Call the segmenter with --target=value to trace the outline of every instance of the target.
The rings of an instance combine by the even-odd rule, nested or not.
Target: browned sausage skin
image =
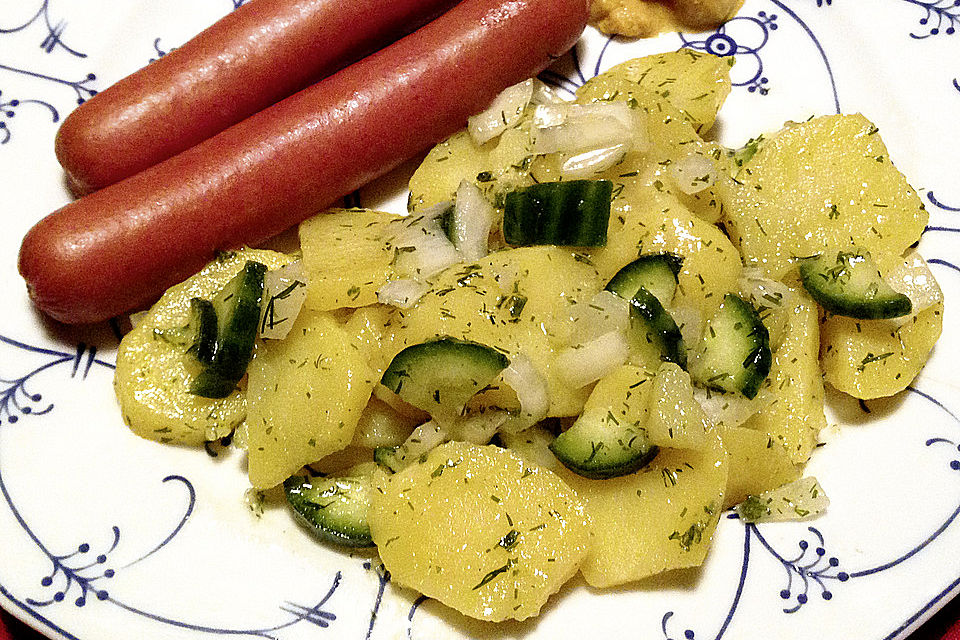
[[[456,3],[452,0],[251,0],[179,48],[94,96],[67,117],[56,136],[56,156],[67,173],[72,188],[78,194],[87,193],[126,178],[189,148],[407,34]]]
[[[407,158],[463,127],[468,116],[485,108],[498,91],[542,70],[575,43],[587,21],[587,0],[465,0],[450,11],[409,36],[174,157],[125,180],[65,206],[38,223],[24,238],[18,266],[38,307],[53,317],[67,323],[92,323],[147,304],[168,287],[198,270],[220,250],[258,243],[308,217],[341,196],[390,170]]]

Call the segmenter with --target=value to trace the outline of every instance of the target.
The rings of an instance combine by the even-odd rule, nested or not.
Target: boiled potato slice
[[[813,255],[828,248],[845,249],[856,246],[868,250],[884,273],[898,262],[905,249],[918,240],[926,224],[928,215],[915,191],[891,162],[887,150],[874,125],[861,115],[841,115],[817,118],[801,124],[792,124],[764,142],[739,174],[740,181],[725,209],[725,224],[743,253],[744,263],[759,268],[769,277],[781,280],[795,257]]]
[[[581,571],[587,582],[594,587],[608,587],[635,581],[667,570],[699,566],[705,558],[720,515],[727,478],[726,454],[715,431],[710,446],[701,451],[663,449],[648,467],[634,474],[605,480],[589,480],[562,469],[558,474],[587,502],[587,512],[594,524],[594,537]]]
[[[584,406],[584,412],[594,409],[607,409],[615,416],[618,422],[632,422],[641,427],[645,426],[649,418],[648,407],[650,393],[654,385],[655,374],[641,367],[625,364],[600,379],[594,387]]]
[[[369,518],[371,533],[385,566],[396,583],[412,588],[467,615],[487,621],[521,620],[537,614],[550,595],[574,575],[586,552],[591,531],[580,498],[553,473],[527,464],[514,453],[492,446],[449,443],[434,449],[424,460],[390,477],[374,492]]]
[[[578,100],[603,101],[618,99],[629,99],[639,87],[656,94],[680,110],[699,134],[710,129],[720,108],[731,90],[729,72],[734,63],[733,57],[719,57],[689,49],[675,51],[647,56],[630,60],[620,64],[591,79],[577,91]]]
[[[793,312],[789,316],[781,345],[774,351],[770,373],[761,388],[761,393],[773,393],[774,399],[742,425],[773,437],[774,441],[786,448],[792,460],[799,465],[806,462],[817,443],[819,433],[826,425],[823,403],[823,384],[818,361],[820,338],[817,306],[807,294],[797,290]]]
[[[588,301],[601,287],[596,270],[571,251],[556,247],[529,247],[493,253],[474,264],[454,266],[435,276],[427,293],[410,310],[398,310],[389,328],[391,344],[386,346],[391,358],[405,347],[443,336],[469,340],[496,348],[508,354],[524,353],[547,380],[551,416],[578,415],[589,390],[573,388],[561,378],[556,365],[556,355],[562,346],[554,337],[566,326],[571,308],[576,304]]]
[[[822,325],[821,361],[825,378],[834,387],[857,398],[868,399],[893,395],[905,389],[919,373],[942,330],[943,302],[939,302],[921,311],[904,324],[888,320],[860,320],[839,316],[828,316]]]
[[[164,338],[162,332],[183,327],[188,323],[190,302],[193,297],[213,298],[240,270],[248,260],[259,261],[273,270],[291,262],[289,256],[271,251],[245,249],[238,252],[227,253],[184,282],[169,289],[121,342],[118,353],[114,384],[124,421],[138,436],[162,442],[195,445],[228,435],[244,418],[246,411],[245,395],[239,390],[222,399],[209,399],[190,394],[189,389],[196,372],[183,347]]]
[[[346,307],[357,308],[377,303],[376,291],[385,284],[391,275],[394,250],[390,240],[403,228],[405,217],[393,214],[359,209],[335,209],[308,219],[300,225],[299,232],[304,265],[308,280],[305,307],[319,311],[331,310]]]
[[[502,199],[505,192],[533,184],[528,169],[533,158],[529,114],[518,125],[507,130],[498,137],[482,145],[477,145],[465,130],[455,134],[432,149],[411,177],[409,208],[413,213],[442,202],[452,201],[462,180],[467,180],[478,185],[490,201],[502,207]]]
[[[787,450],[771,436],[756,430],[742,427],[719,427],[723,444],[728,456],[729,472],[724,498],[724,508],[728,508],[742,502],[749,495],[757,495],[798,479],[800,475],[802,467],[794,464]]]
[[[679,286],[673,303],[674,307],[687,306],[697,309],[705,318],[710,317],[722,301],[724,293],[736,289],[742,270],[740,255],[730,241],[718,227],[694,215],[671,194],[659,188],[659,179],[638,177],[620,178],[624,188],[620,195],[613,201],[606,246],[585,251],[605,282],[624,266],[643,254],[670,252],[683,257],[683,263],[678,276]]]
[[[647,397],[649,403],[647,429],[651,442],[658,446],[682,449],[702,449],[711,445],[709,435],[711,424],[700,404],[695,398],[689,374],[674,363],[664,363],[657,373],[653,388]]]
[[[283,481],[303,466],[344,448],[351,443],[356,425],[378,378],[364,354],[351,346],[353,338],[329,313],[303,310],[284,341],[270,341],[259,344],[248,371],[248,472],[251,484],[256,488],[269,488]]]

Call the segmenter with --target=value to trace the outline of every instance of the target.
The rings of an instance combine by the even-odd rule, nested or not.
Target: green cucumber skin
[[[509,359],[503,354],[488,346],[473,342],[446,337],[407,347],[395,356],[381,377],[381,383],[409,403],[429,412],[451,403],[457,409],[490,382],[509,365]],[[447,387],[443,395],[437,383],[445,381],[442,375],[446,372],[452,373],[445,380],[458,379],[463,385],[461,389]]]
[[[191,318],[190,325],[195,329],[192,343],[188,349],[188,353],[192,355],[202,364],[207,365],[212,363],[217,351],[217,343],[218,323],[215,309],[212,303],[208,300],[200,298],[192,298],[190,304],[190,314]]]
[[[716,332],[713,321],[707,324],[712,337],[703,336],[707,344],[702,347],[703,357],[712,352],[714,362],[707,366],[707,371],[700,370],[692,371],[699,383],[707,387],[728,392],[738,392],[750,399],[754,398],[768,375],[772,364],[772,355],[769,345],[769,333],[751,304],[734,294],[725,294],[723,305],[714,319],[734,320],[732,332],[722,330]],[[725,361],[719,364],[715,361],[719,355]]]
[[[867,263],[858,267],[865,269],[877,269],[868,254],[846,253],[840,252],[836,261],[830,259],[826,256],[819,256],[801,259],[799,266],[802,284],[809,294],[826,310],[835,314],[860,319],[889,319],[908,315],[912,310],[912,303],[906,295],[896,292],[878,277],[872,284],[878,289],[871,298],[865,291],[851,291],[841,280],[841,274],[846,271],[859,268],[851,265],[845,256],[852,256],[866,259]]]
[[[683,258],[673,253],[666,252],[644,255],[623,267],[615,274],[607,284],[605,288],[629,300],[635,295],[641,286],[656,295],[662,304],[666,305],[672,301],[678,282],[678,275],[682,267]]]
[[[248,261],[238,275],[225,286],[223,291],[234,289],[233,295],[227,294],[226,299],[217,299],[212,304],[217,310],[217,336],[215,353],[191,384],[190,393],[206,398],[223,398],[232,393],[240,379],[244,376],[251,357],[259,323],[266,266],[260,263]]]
[[[641,286],[630,300],[631,331],[642,334],[642,338],[657,344],[660,352],[661,361],[674,363],[686,370],[687,365],[686,348],[679,328],[676,323],[660,302],[658,298]]]
[[[607,432],[597,435],[589,433],[591,427],[596,428],[596,424],[581,424],[581,420],[593,420],[594,416],[583,415],[571,428],[557,436],[549,445],[549,449],[564,466],[575,474],[592,479],[607,479],[631,474],[648,465],[659,454],[659,448],[650,444],[643,430],[616,424],[611,426],[609,418],[602,418],[606,422]]]
[[[506,195],[503,224],[504,238],[510,246],[552,245],[561,246],[605,246],[613,187],[612,182],[605,180],[575,180],[566,182],[541,183]]]
[[[312,500],[306,493],[307,489],[319,484],[330,484],[335,481],[346,482],[353,481],[359,494],[356,499],[364,499],[369,503],[369,496],[364,494],[357,479],[334,479],[326,480],[322,478],[311,479],[300,476],[294,476],[284,481],[284,490],[286,497],[298,520],[322,540],[340,546],[354,548],[367,548],[375,546],[370,533],[369,526],[365,518],[357,520],[335,518],[324,506]]]

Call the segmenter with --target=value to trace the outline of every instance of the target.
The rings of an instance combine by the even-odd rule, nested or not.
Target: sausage
[[[407,34],[452,6],[456,0],[251,0],[179,48],[94,96],[67,117],[56,136],[55,151],[75,194],[80,195],[107,186],[181,152]]]
[[[576,42],[589,16],[587,0],[464,0],[450,11],[403,39],[259,113],[184,152],[127,179],[71,203],[44,218],[27,233],[19,253],[19,269],[38,308],[65,323],[94,323],[152,302],[166,288],[197,271],[220,250],[256,244],[297,223],[463,127],[468,116],[484,109],[499,91],[541,71]]]

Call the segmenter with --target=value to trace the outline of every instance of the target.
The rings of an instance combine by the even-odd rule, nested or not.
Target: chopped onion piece
[[[389,281],[382,286],[377,292],[378,303],[388,305],[402,309],[407,309],[413,306],[426,292],[429,288],[429,285],[417,281],[411,278],[402,278]]]
[[[456,207],[451,226],[451,234],[454,244],[465,261],[477,261],[488,254],[488,243],[490,231],[495,219],[496,212],[492,204],[487,201],[482,192],[475,184],[467,180],[463,180],[459,185],[456,195]]]
[[[559,374],[564,381],[574,388],[580,388],[598,380],[626,362],[631,348],[626,337],[621,331],[613,331],[580,345],[564,349],[558,354],[556,362]]]
[[[415,428],[409,437],[405,441],[403,446],[421,453],[426,453],[450,439],[446,430],[433,420],[429,420]]]
[[[590,178],[622,162],[625,156],[630,150],[630,145],[624,143],[602,149],[598,149],[579,153],[568,158],[562,163],[560,171],[562,177],[566,179],[573,179]]]
[[[481,145],[499,135],[508,128],[519,122],[526,107],[530,103],[534,89],[534,82],[531,78],[505,89],[495,97],[491,105],[481,113],[469,118],[467,127],[470,135],[476,144]]]
[[[911,302],[911,313],[900,318],[891,319],[891,322],[901,325],[911,320],[915,315],[924,310],[943,300],[943,293],[928,266],[921,256],[916,251],[912,251],[904,258],[902,263],[893,268],[886,276],[885,280],[894,290],[907,296]]]
[[[539,154],[558,152],[572,153],[607,148],[624,144],[627,151],[632,148],[633,132],[635,122],[629,106],[624,101],[583,105],[574,104],[538,105],[534,111],[533,151]]]
[[[713,185],[717,178],[717,169],[711,158],[697,153],[692,153],[679,159],[670,165],[667,172],[675,182],[680,190],[689,195],[694,195]]]
[[[534,79],[532,95],[530,103],[535,105],[548,104],[561,104],[566,102],[563,98],[558,95],[555,88],[538,79]]]
[[[444,213],[449,211],[450,205],[432,207],[413,218],[407,226],[392,240],[396,256],[393,266],[396,274],[403,278],[413,278],[421,280],[461,261],[460,255],[453,244],[447,237],[441,226],[440,220]]]
[[[762,388],[752,400],[738,393],[726,393],[715,390],[693,387],[693,396],[699,403],[712,424],[717,425],[721,424],[727,427],[736,427],[742,425],[752,416],[771,404],[775,399],[775,395]]]
[[[629,301],[610,291],[605,290],[598,293],[589,302],[573,305],[570,317],[570,334],[566,341],[569,345],[583,344],[600,336],[614,331],[625,332],[630,328],[630,305]]]
[[[282,339],[286,337],[299,314],[307,294],[306,277],[302,261],[298,260],[277,269],[267,271],[264,277],[264,286],[262,312],[259,328],[260,337],[268,339]]]
[[[501,374],[504,383],[514,390],[520,403],[520,416],[511,416],[512,419],[504,425],[506,429],[515,432],[521,431],[546,418],[549,407],[549,399],[547,383],[545,379],[526,355],[519,353],[512,356],[509,365]]]
[[[745,268],[738,283],[742,297],[751,303],[757,311],[761,320],[768,330],[771,348],[776,350],[784,338],[789,320],[792,315],[797,303],[797,292],[781,282],[764,277],[757,268]]]
[[[815,477],[801,478],[771,491],[764,492],[758,496],[749,496],[745,501],[734,507],[734,511],[747,523],[808,520],[821,514],[829,506],[829,499]]]
[[[505,411],[499,410],[488,410],[481,413],[467,416],[450,426],[451,439],[480,445],[487,444],[509,418],[509,414]]]

